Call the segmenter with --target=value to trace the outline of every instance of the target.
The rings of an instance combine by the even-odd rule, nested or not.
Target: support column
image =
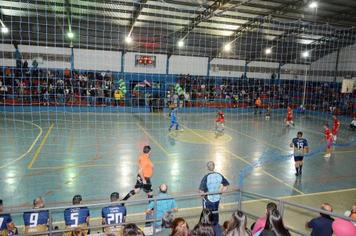
[[[244,78],[247,78],[248,65],[249,63],[246,59],[245,63],[244,72]]]
[[[121,60],[121,71],[120,69],[121,74],[124,74],[124,69],[125,61],[125,57],[126,51],[124,50],[122,51]]]
[[[340,49],[338,49],[337,52],[336,58],[335,69],[334,74],[335,72],[334,77],[334,82],[336,82],[337,78],[338,71],[339,59],[340,53]]]
[[[279,63],[278,71],[277,78],[279,82],[280,79],[281,71],[282,63]]]
[[[71,71],[74,71],[75,66],[74,61],[74,48],[71,44],[71,52],[70,61],[71,67]]]
[[[169,72],[169,63],[171,55],[172,54],[167,54],[166,65],[166,73],[168,76]]]
[[[207,77],[210,77],[211,63],[211,62],[213,58],[211,57],[208,58],[207,73]]]

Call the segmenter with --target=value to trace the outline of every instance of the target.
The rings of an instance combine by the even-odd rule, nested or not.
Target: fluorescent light
[[[179,40],[177,44],[178,47],[181,48],[184,46],[184,41],[183,40]]]
[[[314,1],[315,2],[311,2],[309,5],[309,8],[313,8],[314,9],[318,7],[318,3]]]
[[[2,26],[1,28],[1,32],[4,34],[6,34],[10,31],[9,30],[6,26]]]
[[[67,34],[67,36],[69,39],[73,39],[74,37],[74,33],[71,31],[70,30]]]
[[[127,44],[131,44],[133,40],[132,40],[131,36],[127,36],[125,39],[125,41]]]
[[[302,53],[302,57],[305,58],[309,57],[310,55],[309,51],[305,51],[303,52]]]
[[[231,43],[226,43],[224,46],[224,51],[227,52],[231,51]]]
[[[265,54],[268,55],[272,53],[272,49],[270,48],[266,48],[265,50]]]

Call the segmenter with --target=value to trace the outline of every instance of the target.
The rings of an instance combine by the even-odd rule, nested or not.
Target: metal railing
[[[300,210],[304,210],[313,213],[320,213],[353,222],[356,222],[356,220],[337,213],[325,211],[321,209],[311,207],[283,200],[279,198],[261,194],[243,191],[237,189],[233,189],[225,192],[220,192],[208,193],[211,194],[222,194],[224,198],[231,195],[237,200],[229,203],[235,205],[236,203],[236,208],[232,207],[228,209],[219,210],[219,213],[235,212],[238,209],[244,212],[250,218],[257,219],[259,216],[244,211],[244,202],[243,198],[255,198],[260,201],[271,201],[276,202],[279,210],[283,216],[286,206],[294,207]],[[200,199],[209,194],[193,193],[190,194],[174,195],[168,197],[160,198],[156,197],[148,199],[132,200],[128,201],[108,202],[88,204],[81,204],[80,207],[87,207],[91,209],[99,209],[104,207],[117,205],[119,204],[123,204],[127,207],[134,205],[139,205],[143,204],[147,205],[148,201],[154,201],[154,209],[157,209],[157,200],[175,199],[177,201]],[[61,233],[73,231],[75,228],[54,229],[56,222],[53,222],[53,215],[55,212],[59,212],[63,213],[64,209],[76,207],[72,205],[68,206],[53,207],[36,209],[17,209],[6,212],[2,212],[1,214],[9,213],[10,214],[20,214],[24,212],[29,212],[48,211],[49,213],[48,231],[24,234],[18,234],[21,235],[42,235],[47,234],[51,236],[55,234],[57,235]],[[90,225],[85,229],[92,230],[102,229],[106,227],[121,226],[130,223],[140,224],[147,223],[151,223],[153,228],[153,233],[155,236],[156,230],[155,222],[161,220],[156,218],[154,214],[154,218],[149,220],[138,220],[127,222],[120,224],[100,224]],[[299,229],[295,229],[286,225],[287,228],[292,232],[298,235],[307,235]],[[200,217],[196,214],[186,214],[182,217]],[[181,207],[180,211],[185,208]],[[196,207],[196,209],[200,209],[200,207]]]

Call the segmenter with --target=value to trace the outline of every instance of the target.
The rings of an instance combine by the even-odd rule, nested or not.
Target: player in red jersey
[[[221,133],[225,132],[224,131],[224,123],[225,119],[224,116],[224,112],[220,110],[217,112],[216,119],[216,124],[215,128],[216,132]]]
[[[336,115],[333,115],[333,127],[332,132],[334,143],[335,143],[337,138],[337,134],[339,130],[341,123],[337,118]]]
[[[326,155],[325,153],[324,157],[328,158],[332,157],[331,156],[333,145],[333,137],[332,132],[331,132],[328,124],[325,124],[324,127],[324,133],[326,141],[327,146],[326,151]]]
[[[289,126],[290,128],[290,125],[296,126],[295,125],[293,121],[293,111],[291,107],[289,106],[288,105],[287,111],[287,115],[285,121],[285,122],[288,128]]]

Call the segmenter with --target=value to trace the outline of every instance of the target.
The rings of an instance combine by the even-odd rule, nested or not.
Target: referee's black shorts
[[[303,161],[304,157],[305,156],[294,156],[294,160],[295,162],[298,161]]]
[[[144,192],[149,193],[153,191],[152,188],[152,186],[150,178],[146,177],[145,176],[146,184],[143,184],[143,183],[142,179],[140,175],[137,175],[137,181],[135,185],[135,188],[143,189]]]

